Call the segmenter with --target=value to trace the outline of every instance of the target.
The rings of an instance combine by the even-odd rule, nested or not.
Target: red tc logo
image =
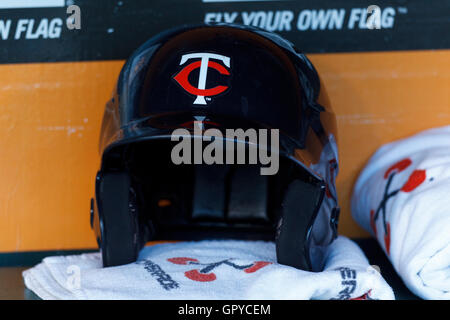
[[[211,59],[220,60],[226,67],[230,68],[230,58],[222,55],[210,53],[192,53],[183,55],[180,62],[180,65],[185,64],[189,59],[200,58],[200,61],[193,62],[183,68],[179,73],[174,76],[174,78],[181,87],[189,93],[197,96],[193,104],[207,105],[206,104],[205,96],[214,96],[219,94],[228,89],[228,86],[219,85],[212,88],[206,89],[206,84],[208,68],[212,68],[224,75],[230,75],[229,71],[219,63],[209,60]],[[190,73],[197,68],[200,68],[198,85],[195,87],[189,82],[188,78]]]

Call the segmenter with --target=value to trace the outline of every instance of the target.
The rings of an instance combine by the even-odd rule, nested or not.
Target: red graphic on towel
[[[352,298],[348,300],[374,300],[376,299],[372,299],[370,295],[371,295],[371,290],[368,291],[368,292],[361,296],[356,298]]]
[[[384,241],[387,254],[390,255],[390,250],[391,234],[390,225],[386,217],[387,213],[386,210],[386,206],[389,199],[395,196],[400,192],[408,193],[414,190],[426,180],[426,170],[414,170],[400,189],[392,191],[390,189],[393,180],[396,175],[409,167],[412,163],[411,159],[406,158],[400,161],[399,161],[393,165],[385,172],[384,177],[387,181],[383,197],[376,211],[371,209],[370,214],[370,225],[375,236],[377,235],[377,231],[376,222],[381,213],[384,229]]]
[[[389,256],[390,254],[390,238],[391,234],[390,229],[390,223],[388,222],[386,222],[386,232],[384,236],[384,239],[386,251]]]
[[[216,280],[216,275],[213,273],[203,273],[200,271],[196,269],[195,269],[185,272],[185,276],[190,279],[195,281],[204,282],[208,282]]]
[[[249,273],[253,273],[266,266],[272,263],[264,261],[256,261],[252,266],[245,269],[244,268],[244,272]]]
[[[415,170],[410,176],[408,180],[403,186],[400,191],[406,192],[410,192],[412,191],[425,181],[426,177],[426,173],[425,170]]]
[[[176,264],[182,265],[186,265],[190,262],[198,262],[198,260],[196,259],[183,257],[180,257],[176,258],[172,258],[166,259],[170,262]]]
[[[387,179],[392,172],[400,172],[407,168],[413,162],[408,158],[407,158],[398,162],[393,165],[385,172],[384,179]]]
[[[167,259],[169,262],[180,265],[198,265],[202,268],[189,270],[184,273],[186,277],[194,281],[205,282],[215,281],[217,277],[215,273],[212,272],[215,268],[221,265],[226,265],[231,267],[237,270],[242,270],[247,274],[255,272],[266,266],[271,264],[271,262],[261,261],[257,261],[247,265],[238,265],[230,261],[233,259],[227,259],[216,262],[210,263],[200,263],[197,259],[185,257],[176,257]]]

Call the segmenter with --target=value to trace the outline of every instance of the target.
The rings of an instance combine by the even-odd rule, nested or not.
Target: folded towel
[[[40,264],[23,272],[26,286],[43,299],[349,299],[353,298],[366,299],[394,299],[392,290],[377,271],[369,265],[363,253],[355,243],[344,237],[339,237],[328,250],[325,272],[316,273],[303,271],[276,263],[275,246],[273,242],[224,240],[157,244],[145,247],[141,252],[137,262],[122,266],[102,268],[100,253],[94,253],[71,256],[47,257]]]
[[[423,298],[434,299],[450,299],[450,126],[425,131],[409,138],[385,145],[374,154],[356,182],[352,198],[352,213],[355,220],[364,228],[369,231],[376,237],[391,261],[394,267],[411,291]]]

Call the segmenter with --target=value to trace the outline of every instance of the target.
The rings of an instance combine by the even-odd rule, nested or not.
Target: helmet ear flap
[[[139,215],[135,191],[132,189],[130,177],[127,172],[110,172],[103,174],[99,174],[96,188],[98,205],[98,220],[100,232],[99,246],[102,254],[103,264],[104,267],[114,266],[126,264],[136,261],[140,250],[144,242],[139,226]]]
[[[280,263],[304,270],[312,270],[309,248],[308,244],[312,223],[322,200],[324,192],[320,186],[314,186],[300,179],[296,179],[290,183],[286,190],[281,207],[280,221],[277,230],[276,244],[277,260]]]

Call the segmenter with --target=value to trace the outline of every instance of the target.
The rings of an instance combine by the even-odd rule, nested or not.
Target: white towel
[[[352,213],[354,218],[364,228],[369,231],[376,237],[391,261],[394,267],[411,291],[425,299],[450,299],[450,126],[425,131],[409,138],[385,145],[374,154],[356,182],[352,198]]]
[[[369,265],[363,253],[355,243],[345,237],[339,237],[330,248],[327,255],[326,270],[319,273],[308,272],[277,264],[274,243],[259,241],[236,241],[232,240],[187,242],[157,244],[146,247],[141,251],[138,262],[122,266],[102,268],[100,253],[94,253],[71,256],[47,257],[40,264],[22,273],[26,286],[43,299],[346,299],[362,297],[362,299],[394,299],[392,290],[377,271]]]

